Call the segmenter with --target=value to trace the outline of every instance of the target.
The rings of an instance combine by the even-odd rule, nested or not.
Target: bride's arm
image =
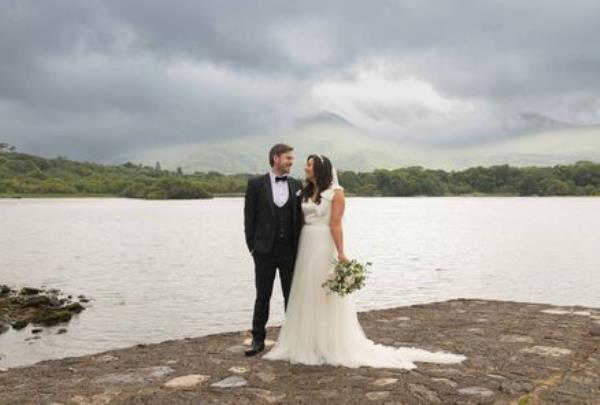
[[[347,259],[344,252],[343,229],[342,224],[342,219],[345,208],[345,199],[343,190],[339,189],[334,191],[334,196],[332,200],[331,215],[330,227],[332,236],[335,244],[338,256],[338,260],[342,261],[346,261]]]

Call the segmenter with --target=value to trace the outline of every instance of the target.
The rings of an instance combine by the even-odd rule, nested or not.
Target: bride
[[[342,297],[336,294],[329,295],[322,285],[333,266],[336,250],[338,261],[348,261],[344,249],[342,222],[345,205],[343,187],[338,184],[336,171],[327,157],[320,155],[309,155],[305,169],[307,184],[302,191],[302,209],[304,216],[304,225],[301,230],[291,289],[285,319],[281,327],[277,342],[262,358],[270,360],[283,360],[310,365],[330,364],[351,367],[367,366],[411,369],[417,366],[412,362],[457,363],[467,358],[462,355],[440,352],[430,352],[419,348],[386,346],[375,343],[366,336],[358,320],[353,294]]]

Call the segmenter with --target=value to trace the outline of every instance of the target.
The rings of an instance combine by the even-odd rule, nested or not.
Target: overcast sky
[[[277,132],[322,111],[334,112],[372,135],[442,145],[474,143],[504,137],[556,121],[577,125],[600,123],[600,1],[529,0],[473,1],[279,1],[25,0],[0,0],[0,139],[24,151],[51,156],[62,154],[75,159],[104,160],[128,149]]]

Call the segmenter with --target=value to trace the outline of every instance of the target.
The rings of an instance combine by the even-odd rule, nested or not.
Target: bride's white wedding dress
[[[306,222],[301,231],[292,284],[285,319],[282,325],[277,342],[262,358],[270,360],[288,360],[293,363],[316,365],[326,364],[353,367],[367,366],[411,369],[417,366],[412,362],[456,363],[464,360],[466,356],[443,352],[430,352],[422,349],[410,347],[393,347],[375,343],[366,336],[358,320],[355,302],[352,294],[342,297],[336,294],[327,295],[327,289],[321,286],[333,266],[332,261],[335,256],[335,245],[330,230],[331,206],[335,188],[343,188],[337,184],[333,184],[328,189],[322,192],[320,205],[310,200],[301,204]]]

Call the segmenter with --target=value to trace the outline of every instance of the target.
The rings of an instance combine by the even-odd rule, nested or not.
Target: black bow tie
[[[283,181],[287,181],[288,179],[288,177],[286,176],[276,176],[275,179],[276,182]]]

